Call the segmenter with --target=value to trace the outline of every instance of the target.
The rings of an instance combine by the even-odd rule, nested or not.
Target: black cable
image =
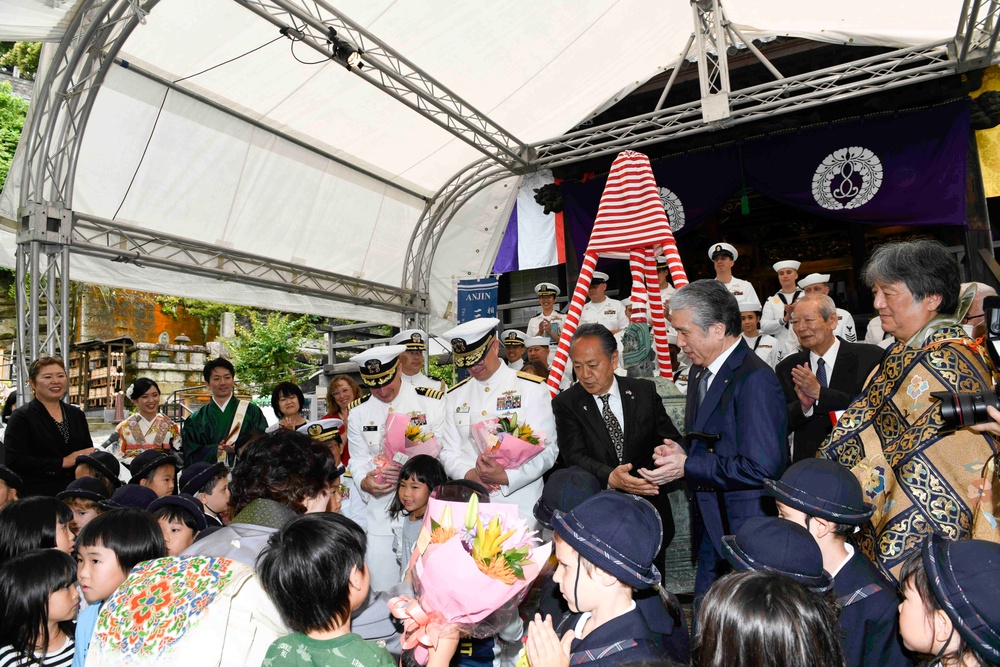
[[[139,156],[139,163],[135,165],[135,170],[132,174],[132,178],[129,182],[121,201],[115,210],[115,214],[111,217],[112,221],[116,219],[121,211],[130,192],[144,160],[146,159],[146,153],[149,149],[149,145],[153,140],[153,136],[156,132],[156,127],[160,121],[160,116],[163,112],[163,106],[167,101],[167,95],[171,93],[169,87],[163,94],[163,98],[160,102],[160,108],[156,110],[156,118],[153,119],[153,126],[149,133],[149,137],[146,138],[146,144],[142,150],[142,155]],[[249,55],[255,51],[259,51],[265,47],[276,42],[280,39],[287,36],[287,32],[284,32],[273,39],[249,50],[235,57],[203,70],[175,80],[173,83],[179,83],[195,77],[199,75],[217,68]],[[297,40],[293,37],[289,37],[292,41],[293,47]],[[292,50],[292,57],[301,62],[302,61],[295,57],[295,52]],[[302,63],[308,65],[317,65],[321,63]],[[322,60],[319,62],[326,62],[326,60]]]
[[[132,177],[118,207],[112,217],[112,221],[116,219],[127,197],[136,178],[154,134],[168,94],[171,90],[168,88],[165,92],[152,127],[143,150]]]
[[[290,51],[293,58],[298,62],[305,65],[316,65],[323,64],[329,62],[330,58],[325,58],[319,61],[312,62],[308,62],[301,59],[294,53],[294,43],[301,40],[296,39],[290,37],[291,41],[290,46]]]
[[[269,45],[281,39],[286,35],[281,34],[274,39],[269,41],[242,54],[225,61],[201,71],[185,77],[173,81],[175,84],[202,74],[244,57]]]

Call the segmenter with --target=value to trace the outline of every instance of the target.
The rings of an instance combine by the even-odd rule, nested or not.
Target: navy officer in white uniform
[[[732,268],[738,258],[738,253],[735,247],[727,243],[717,243],[709,248],[708,255],[713,262],[716,273],[716,280],[723,283],[736,298],[738,302],[748,301],[753,302],[760,302],[754,288],[750,282],[732,276]]]
[[[452,387],[445,397],[446,426],[440,459],[450,477],[475,481],[490,489],[492,502],[517,504],[522,518],[533,528],[535,524],[532,510],[542,491],[542,475],[554,465],[558,451],[557,438],[549,388],[541,378],[512,370],[501,362],[498,356],[499,341],[496,330],[500,320],[493,318],[483,318],[461,324],[442,335],[451,342],[455,367],[468,369],[470,377]],[[473,438],[471,427],[478,422],[493,418],[515,417],[519,423],[526,423],[538,434],[544,436],[542,451],[518,468],[506,470],[481,453]]]
[[[424,331],[417,329],[408,329],[400,332],[391,338],[390,345],[403,345],[408,349],[399,357],[403,383],[416,387],[424,387],[444,392],[446,385],[443,381],[430,378],[423,371],[425,360],[424,356],[427,349],[427,336]]]
[[[408,349],[403,345],[390,345],[373,348],[351,358],[359,366],[360,374],[371,393],[351,403],[348,424],[348,440],[351,444],[349,465],[352,478],[359,488],[359,496],[365,507],[364,511],[368,544],[366,555],[373,590],[382,591],[399,581],[399,568],[392,548],[393,540],[392,524],[387,511],[394,495],[402,461],[387,462],[380,478],[374,458],[382,452],[382,440],[389,413],[407,414],[411,424],[419,425],[426,433],[434,433],[440,445],[446,427],[443,394],[438,390],[403,384],[400,357]]]

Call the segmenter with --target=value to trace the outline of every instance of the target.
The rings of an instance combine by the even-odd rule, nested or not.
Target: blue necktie
[[[826,365],[824,359],[820,357],[817,361],[816,377],[821,387],[828,387],[828,380],[827,376]]]

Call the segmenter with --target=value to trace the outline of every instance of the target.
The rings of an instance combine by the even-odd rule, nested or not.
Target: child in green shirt
[[[303,515],[292,520],[273,536],[258,558],[257,567],[260,582],[289,628],[296,632],[272,642],[263,661],[263,667],[318,667],[350,665],[354,667],[394,667],[395,661],[385,648],[365,641],[351,631],[351,612],[363,604],[369,592],[369,574],[364,562],[366,539],[364,531],[352,521],[338,514],[322,513]]]

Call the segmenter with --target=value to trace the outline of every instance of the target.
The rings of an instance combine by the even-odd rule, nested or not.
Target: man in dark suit
[[[815,294],[805,296],[796,302],[790,322],[800,344],[805,350],[789,356],[777,366],[776,373],[784,391],[788,417],[788,431],[794,435],[793,442],[792,463],[813,457],[834,426],[828,413],[846,409],[861,392],[869,373],[879,364],[884,352],[879,346],[846,342],[833,335],[838,323],[837,307],[829,296]]]
[[[734,534],[750,518],[774,513],[773,502],[765,503],[764,480],[781,474],[788,465],[785,424],[786,411],[778,380],[766,362],[751,351],[742,338],[740,311],[736,298],[717,280],[699,280],[678,290],[671,301],[671,322],[678,335],[678,345],[693,361],[686,404],[687,450],[672,440],[657,447],[653,470],[640,470],[640,474],[653,484],[663,484],[684,476],[694,496],[692,511],[693,544],[698,556],[695,589],[697,599],[729,568],[722,554],[721,537],[726,534]]]
[[[618,365],[617,343],[611,331],[601,324],[587,323],[577,329],[571,341],[570,354],[578,382],[555,398],[552,405],[563,462],[568,466],[578,466],[594,475],[604,487],[647,497],[660,514],[664,531],[661,554],[673,537],[674,528],[667,491],[639,476],[639,469],[652,468],[654,449],[666,439],[678,439],[679,433],[667,415],[653,383],[648,380],[615,376],[614,371]]]

